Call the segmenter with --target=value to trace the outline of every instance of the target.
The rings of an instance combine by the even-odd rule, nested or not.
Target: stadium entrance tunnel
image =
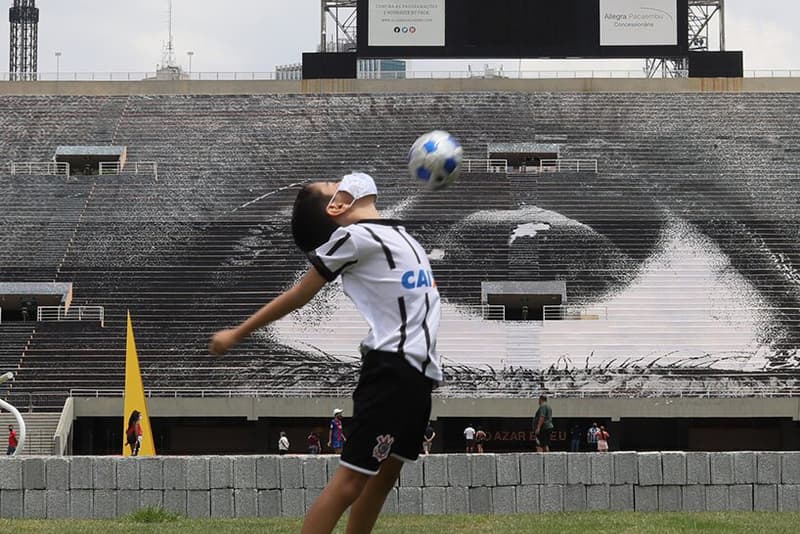
[[[526,143],[497,143],[488,145],[487,152],[487,159],[492,160],[506,160],[508,165],[509,172],[517,171],[520,172],[533,172],[541,167],[542,161],[553,160],[559,159],[560,155],[560,146],[556,144]]]
[[[77,175],[119,174],[120,169],[124,168],[127,158],[127,147],[123,146],[58,146],[54,158],[57,163],[69,163],[69,175]]]
[[[0,322],[29,321],[35,321],[37,317],[37,311],[40,306],[69,307],[73,293],[72,283],[8,283],[0,282]]]
[[[489,314],[488,318],[495,318],[516,321],[540,321],[544,319],[546,306],[562,306],[567,302],[566,283],[562,281],[536,282],[524,282],[507,281],[503,282],[482,282],[482,304],[491,306],[505,306],[504,318],[496,314]],[[552,314],[548,312],[548,319]]]

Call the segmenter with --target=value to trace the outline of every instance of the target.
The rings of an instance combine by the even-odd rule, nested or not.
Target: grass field
[[[732,513],[676,514],[604,513],[586,513],[498,516],[397,516],[381,518],[374,532],[378,534],[409,534],[438,532],[444,534],[481,534],[485,533],[514,534],[662,534],[703,532],[733,534],[767,532],[771,534],[800,532],[800,513]],[[0,532],[14,533],[91,534],[144,534],[148,533],[169,534],[244,534],[257,533],[271,534],[298,533],[301,525],[301,520],[286,519],[194,520],[153,516],[140,516],[146,521],[138,521],[133,518],[111,521],[50,520],[46,521],[0,519]],[[343,532],[343,523],[336,532]]]

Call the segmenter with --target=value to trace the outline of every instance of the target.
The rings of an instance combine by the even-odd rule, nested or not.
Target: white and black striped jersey
[[[378,219],[361,221],[355,224],[337,229],[328,242],[309,254],[310,263],[330,282],[341,275],[344,292],[353,302],[370,326],[369,334],[362,342],[362,351],[376,350],[401,354],[415,368],[437,382],[442,382],[442,371],[439,357],[435,349],[440,316],[440,298],[425,250],[397,221]]]

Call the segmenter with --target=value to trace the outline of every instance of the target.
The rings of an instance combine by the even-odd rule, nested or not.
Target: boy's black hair
[[[328,241],[335,230],[339,227],[333,219],[327,214],[326,209],[331,197],[322,193],[314,184],[306,184],[297,195],[293,209],[291,226],[294,242],[301,251],[306,252],[314,250]]]

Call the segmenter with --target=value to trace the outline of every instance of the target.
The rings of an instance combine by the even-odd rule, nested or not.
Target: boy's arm
[[[256,330],[283,317],[289,313],[303,306],[311,300],[328,281],[313,267],[306,272],[299,282],[267,304],[236,328],[217,332],[212,338],[209,349],[212,354],[221,355],[225,353],[247,336]]]

